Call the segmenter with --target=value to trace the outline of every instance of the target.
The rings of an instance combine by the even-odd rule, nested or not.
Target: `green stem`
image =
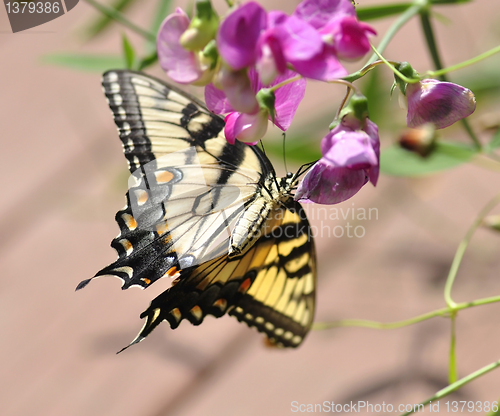
[[[302,77],[301,75],[297,75],[297,76],[287,79],[273,86],[268,88],[269,90],[273,92],[285,85],[292,83],[301,79]]]
[[[387,61],[373,45],[371,45],[372,48],[375,53],[386,66],[387,66],[401,79],[407,83],[416,83],[420,81],[420,79],[416,79],[409,78],[404,75],[398,70],[394,67],[395,66],[388,61]]]
[[[380,53],[383,53],[385,49],[396,34],[411,18],[420,13],[421,9],[427,6],[427,0],[415,0],[412,6],[408,8],[405,12],[401,14],[388,30],[379,44],[377,48]],[[365,66],[370,64],[377,60],[377,55],[374,53],[368,60]]]
[[[440,316],[444,317],[449,316],[452,312],[477,306],[500,302],[500,296],[495,296],[493,297],[483,298],[472,301],[455,304],[455,307],[451,311],[449,307],[446,307],[433,311],[405,320],[388,323],[358,319],[351,319],[328,322],[318,322],[314,323],[313,328],[315,330],[323,330],[340,327],[362,327],[376,329],[394,329],[407,326]]]
[[[123,25],[152,42],[156,42],[156,36],[153,34],[139,27],[126,18],[123,14],[112,8],[101,4],[93,0],[83,0],[85,1],[105,15]]]
[[[440,399],[446,396],[455,391],[479,377],[484,375],[493,370],[500,367],[500,360],[499,360],[484,367],[476,371],[448,386],[439,391],[432,397],[420,403],[420,405],[424,406],[432,402]],[[420,413],[420,408],[417,404],[416,406],[414,406],[412,411],[405,413],[400,416],[406,416],[414,413],[417,409]]]
[[[464,254],[467,247],[475,231],[481,223],[486,215],[500,202],[500,192],[486,204],[477,216],[475,220],[468,230],[464,238],[460,243],[455,254],[446,282],[444,292],[444,298],[446,303],[451,310],[457,310],[457,304],[451,299],[451,292],[453,284]]]
[[[460,120],[461,123],[464,128],[473,142],[478,151],[482,151],[482,146],[477,136],[472,129],[467,119],[466,118]]]
[[[456,356],[456,318],[457,314],[455,310],[450,316],[451,320],[451,339],[450,343],[449,366],[449,384],[452,384],[458,380],[458,374]]]
[[[435,71],[427,71],[426,77],[437,77],[443,75],[450,72],[465,68],[465,67],[470,66],[479,62],[482,60],[486,59],[495,54],[500,52],[500,45],[484,53],[466,61],[457,64],[449,67],[440,69]]]
[[[439,52],[438,51],[433,30],[429,17],[430,12],[428,8],[422,8],[420,12],[420,18],[422,27],[429,51],[431,55],[435,68],[439,70],[443,68]],[[438,77],[443,81],[447,81],[443,73]]]

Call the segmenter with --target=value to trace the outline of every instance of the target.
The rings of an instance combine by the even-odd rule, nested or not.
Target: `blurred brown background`
[[[135,289],[121,291],[118,279],[100,278],[80,293],[73,292],[77,284],[116,258],[109,244],[119,229],[112,218],[124,204],[127,171],[117,134],[100,87],[100,74],[80,72],[40,63],[43,55],[56,52],[119,54],[122,28],[116,26],[97,40],[84,42],[81,36],[83,26],[98,13],[84,2],[68,14],[42,26],[12,35],[5,11],[0,11],[0,138],[2,146],[0,224],[0,415],[38,416],[291,415],[291,402],[306,403],[365,401],[396,405],[420,402],[446,385],[450,327],[448,319],[437,318],[407,328],[386,331],[357,328],[345,328],[311,333],[301,348],[292,352],[265,348],[261,335],[232,318],[208,319],[198,328],[186,322],[173,332],[164,322],[147,340],[119,355],[114,353],[130,342],[142,325],[139,315],[165,286],[166,282],[146,291]],[[499,168],[486,169],[477,161],[437,175],[415,179],[381,176],[377,189],[368,184],[356,197],[334,208],[377,208],[379,218],[355,223],[366,230],[364,238],[317,238],[319,264],[317,322],[358,317],[387,322],[409,318],[444,306],[443,287],[454,252],[478,211],[499,189]],[[456,7],[440,6],[436,32],[446,66],[472,57],[500,43],[498,0],[480,0]],[[500,304],[461,311],[457,323],[457,353],[459,373],[461,377],[500,358],[499,340]],[[500,295],[500,237],[483,228],[476,233],[458,275],[453,294],[456,302]],[[323,113],[332,118],[343,89],[312,83],[290,131],[304,129],[318,140],[327,132],[327,125],[310,124]],[[417,19],[402,30],[384,55],[391,59],[408,60],[421,72],[431,68]],[[448,400],[494,401],[500,398],[500,369],[466,386]],[[485,117],[500,119],[498,100],[480,101],[471,122],[479,132]],[[404,127],[405,114],[393,97],[382,125]],[[128,11],[136,23],[146,26],[155,4],[145,0]],[[349,219],[325,222],[310,205],[311,222],[318,227],[346,226]],[[297,2],[267,2],[267,8],[282,8],[291,13]],[[383,147],[397,138],[397,130],[381,132]],[[381,37],[393,19],[373,22]],[[459,128],[451,128],[445,133],[458,140],[466,140]],[[383,100],[389,100],[390,76],[383,81]],[[133,43],[140,48],[142,40],[130,34]],[[361,6],[382,2],[359,0]],[[446,398],[441,403],[441,413],[446,414]],[[148,72],[163,76],[156,66]],[[275,164],[282,171],[281,158]]]

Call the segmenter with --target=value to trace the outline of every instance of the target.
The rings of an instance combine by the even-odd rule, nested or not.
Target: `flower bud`
[[[414,128],[422,125],[426,123],[433,123],[438,130],[449,126],[457,121],[466,117],[474,112],[476,105],[474,94],[468,89],[459,85],[448,82],[443,82],[432,79],[425,79],[419,82],[407,85],[406,90],[406,95],[408,103],[407,123],[408,127]]]
[[[396,69],[403,75],[407,78],[412,79],[419,79],[418,73],[416,72],[408,62],[402,62],[395,65],[395,69]],[[402,93],[406,96],[406,89],[407,83],[401,79],[398,75],[395,74],[395,85],[397,85]]]
[[[490,215],[483,219],[482,225],[495,231],[499,232],[500,230],[500,215]]]
[[[180,38],[180,44],[186,49],[192,51],[201,51],[210,41],[214,39],[218,28],[218,17],[212,7],[210,0],[198,0],[196,3],[196,13],[187,29]]]
[[[227,115],[225,119],[226,126],[224,132],[227,140],[230,144],[234,144],[235,140],[236,139],[250,145],[255,145],[264,136],[267,131],[268,123],[268,113],[264,109],[254,114],[249,114],[233,112]]]
[[[276,98],[274,93],[271,89],[263,88],[257,93],[256,97],[260,107],[261,111],[267,112],[270,116],[274,124],[275,121],[275,104]]]
[[[338,126],[341,122],[346,125],[353,129],[359,129],[364,125],[365,121],[368,117],[368,102],[367,98],[363,95],[359,94],[354,94],[350,99],[348,103],[342,110],[338,118],[332,122],[329,126],[330,130]]]

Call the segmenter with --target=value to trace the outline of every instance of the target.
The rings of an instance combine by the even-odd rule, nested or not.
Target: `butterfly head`
[[[280,186],[284,194],[290,195],[292,190],[296,189],[299,182],[299,178],[311,168],[317,161],[314,161],[301,166],[296,173],[288,172],[286,176],[281,178]]]
[[[285,194],[290,194],[290,193],[296,186],[298,184],[299,178],[297,175],[291,172],[288,172],[286,176],[281,178],[281,182],[280,185],[283,190]]]

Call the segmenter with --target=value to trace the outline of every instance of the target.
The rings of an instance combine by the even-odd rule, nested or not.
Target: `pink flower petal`
[[[345,116],[341,123],[325,136],[322,141],[321,148],[323,156],[308,172],[299,186],[294,199],[325,204],[333,204],[344,201],[358,192],[369,180],[376,186],[379,173],[379,146],[378,129],[376,125],[368,119],[353,121],[354,116]]]
[[[267,20],[266,11],[257,3],[253,2],[249,2],[234,10],[220,25],[217,37],[217,44],[219,53],[224,60],[229,65],[235,70],[239,70],[254,64],[257,58],[257,52],[256,47],[261,31],[265,29]]]
[[[314,28],[319,29],[325,25],[333,18],[337,16],[347,15],[350,16],[356,16],[355,8],[350,0],[304,0],[299,4],[294,12],[294,15],[311,24]]]
[[[283,21],[280,25],[276,26],[276,35],[280,40],[283,53],[287,61],[304,61],[310,59],[322,51],[323,43],[321,36],[315,28],[306,22],[295,16],[291,16]]]
[[[168,16],[163,22],[158,32],[157,43],[158,56],[160,64],[167,75],[175,81],[181,83],[191,83],[200,78],[202,72],[196,59],[194,53],[188,51],[181,46],[179,41],[180,37],[188,27],[190,22],[187,16],[182,9],[177,8],[176,12]]]
[[[368,179],[364,170],[358,170],[341,167],[335,167],[321,159],[309,170],[300,184],[295,195],[294,199],[307,202],[313,202],[321,204],[334,204],[342,202],[354,196],[366,183]]]
[[[235,110],[231,105],[224,92],[216,87],[212,84],[208,84],[205,88],[204,94],[207,107],[210,111],[216,114],[224,114],[235,111]]]
[[[268,85],[273,82],[277,75],[286,71],[286,60],[284,56],[280,41],[276,34],[276,30],[274,27],[263,32],[259,40],[257,48],[259,52],[259,56],[256,64],[256,68],[264,85]]]
[[[376,34],[376,32],[372,27],[365,23],[358,21],[356,17],[352,16],[341,16],[333,19],[324,27],[319,31],[323,34],[330,34],[333,38],[333,45],[339,58],[347,60],[353,60],[361,58],[369,52],[371,48],[368,36]]]
[[[234,144],[236,139],[235,128],[235,124],[240,114],[236,112],[232,112],[225,117],[225,123],[224,134],[226,139],[228,143],[233,144]]]
[[[290,62],[293,66],[296,72],[305,77],[323,81],[329,81],[343,77],[348,74],[347,70],[342,66],[335,54],[333,49],[324,43],[322,52],[316,55],[312,59],[305,61],[292,61]]]
[[[259,109],[258,103],[255,96],[255,90],[252,85],[246,70],[234,71],[224,66],[219,70],[218,77],[218,82],[221,87],[231,106],[235,111],[252,114],[256,113]]]
[[[334,165],[337,166],[347,167],[353,169],[363,169],[378,165],[378,158],[370,142],[370,140],[367,134],[361,131],[355,132],[343,132],[339,133],[340,139],[324,154],[324,158]]]
[[[287,84],[279,88],[275,91],[275,108],[276,112],[275,117],[275,125],[285,132],[290,126],[299,105],[305,94],[306,85],[306,81],[303,77],[298,80]],[[292,71],[288,70],[286,72],[275,80],[275,84],[298,75]]]
[[[476,105],[474,94],[470,90],[459,85],[448,82],[443,82],[432,79],[425,79],[417,83],[407,85],[406,92],[408,102],[407,125],[413,128],[420,126],[426,123],[433,123],[437,129],[448,127],[457,121],[466,117],[474,112]]]
[[[226,139],[230,144],[234,144],[235,140],[236,139],[250,145],[254,145],[266,134],[268,122],[267,114],[260,112],[254,115],[235,113],[230,113],[225,119],[226,124],[224,132],[225,132]]]

